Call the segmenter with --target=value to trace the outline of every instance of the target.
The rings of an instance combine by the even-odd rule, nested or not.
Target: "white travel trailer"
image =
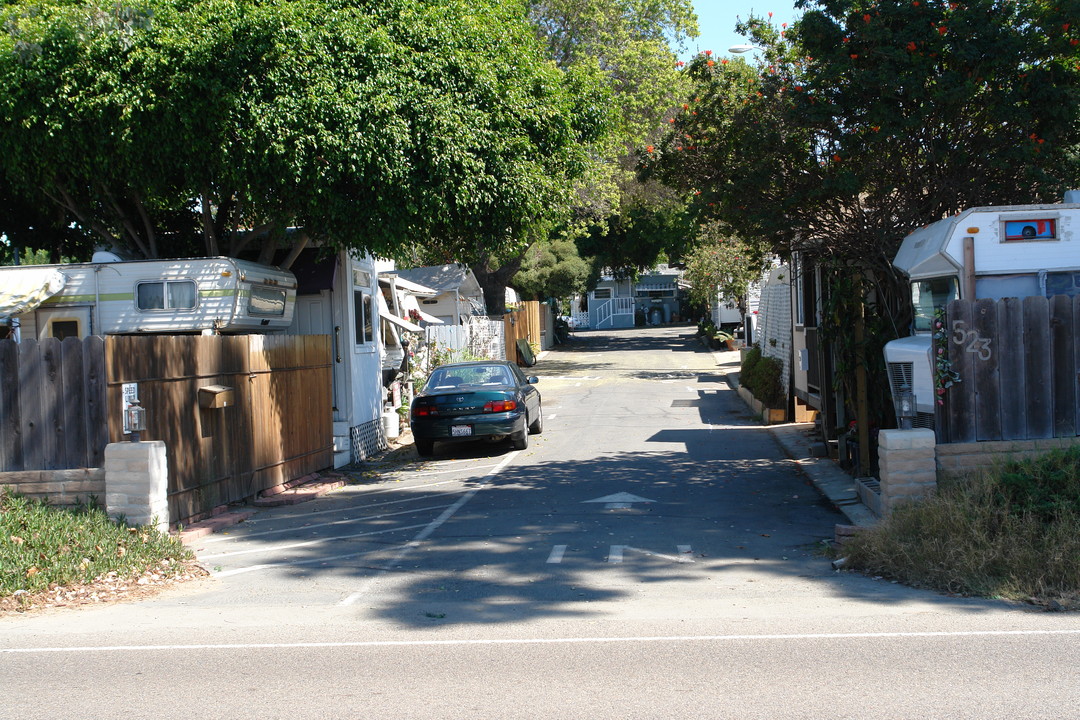
[[[292,273],[272,267],[226,257],[159,260],[94,262],[78,264],[0,267],[0,316],[16,337],[43,339],[118,334],[246,333],[288,329],[292,321],[297,283]],[[106,255],[97,254],[94,259],[105,259]]]
[[[914,335],[889,342],[884,350],[893,396],[906,384],[915,395],[918,414],[914,424],[918,427],[933,427],[935,395],[931,356],[932,328],[936,311],[955,299],[993,299],[1080,294],[1080,192],[1069,191],[1064,204],[976,207],[917,230],[905,238],[893,264],[909,276],[914,310]]]

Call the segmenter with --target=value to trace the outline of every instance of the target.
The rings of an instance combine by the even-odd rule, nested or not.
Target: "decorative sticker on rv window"
[[[275,316],[285,316],[286,294],[285,290],[259,285],[253,285],[249,294],[248,312],[252,315]]]
[[[1005,221],[1005,241],[1013,241],[1046,240],[1056,239],[1056,219],[1033,219],[1027,220]]]
[[[166,310],[193,310],[197,304],[197,287],[195,281],[153,281],[138,283],[136,287],[136,308],[141,311]]]

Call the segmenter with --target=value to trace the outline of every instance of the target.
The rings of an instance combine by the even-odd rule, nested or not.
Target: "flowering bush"
[[[953,369],[952,363],[947,354],[948,333],[945,324],[945,308],[940,308],[935,311],[935,318],[933,326],[934,379],[936,399],[936,403],[940,406],[944,406],[944,396],[948,388],[961,381],[959,373]]]

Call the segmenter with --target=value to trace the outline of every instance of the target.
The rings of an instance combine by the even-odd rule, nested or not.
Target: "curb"
[[[337,473],[328,473],[326,478],[314,473],[262,491],[259,497],[249,503],[251,508],[265,508],[292,505],[311,500],[343,487],[347,482]],[[185,546],[205,537],[245,521],[257,513],[257,509],[243,509],[226,511],[187,526],[175,534]]]

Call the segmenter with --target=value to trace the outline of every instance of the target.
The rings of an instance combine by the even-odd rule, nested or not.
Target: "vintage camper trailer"
[[[16,337],[43,339],[118,334],[242,333],[284,330],[291,325],[297,284],[292,273],[272,267],[226,257],[159,260],[94,262],[79,264],[0,267],[0,317]]]
[[[1066,193],[1066,204],[977,207],[921,228],[905,237],[893,264],[909,276],[914,313],[913,335],[889,342],[884,349],[893,395],[905,384],[915,393],[918,414],[914,424],[920,427],[933,427],[935,400],[931,357],[932,327],[936,311],[955,299],[993,299],[1080,294],[1080,192]]]

